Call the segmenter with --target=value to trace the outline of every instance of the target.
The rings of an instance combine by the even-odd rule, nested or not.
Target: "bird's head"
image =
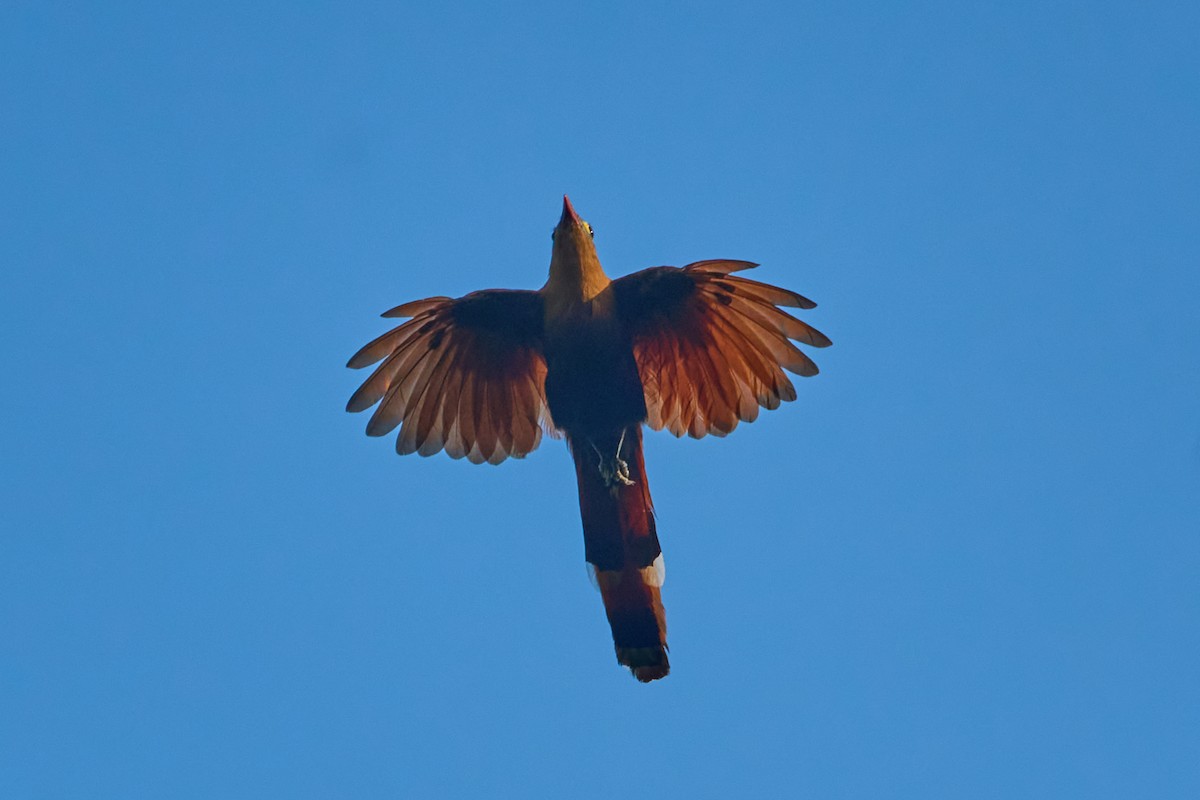
[[[552,233],[552,238],[554,245],[554,252],[556,256],[561,252],[563,256],[573,256],[587,252],[595,253],[594,240],[594,232],[590,224],[580,218],[574,208],[568,196],[563,195],[563,209],[560,221]]]
[[[600,265],[593,238],[594,232],[590,224],[580,218],[566,195],[564,195],[562,216],[552,234],[553,244],[550,274],[550,283],[563,282],[577,287],[585,299],[589,299],[610,282]]]

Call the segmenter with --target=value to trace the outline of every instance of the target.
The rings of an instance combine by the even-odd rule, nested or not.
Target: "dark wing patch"
[[[814,308],[815,303],[794,292],[730,274],[757,266],[751,262],[715,260],[696,262],[683,268],[655,267],[622,278],[612,283],[618,312],[633,337],[635,355],[645,391],[649,425],[655,429],[665,428],[677,436],[727,435],[742,421],[754,421],[761,407],[771,409],[796,397],[795,389],[785,371],[806,377],[817,374],[817,366],[791,342],[796,341],[816,347],[827,347],[831,341],[820,332],[776,307]]]
[[[409,302],[384,313],[384,317],[413,317],[364,346],[350,360],[347,366],[358,369],[383,360],[351,398],[346,410],[357,413],[379,403],[367,426],[367,435],[382,436],[400,426],[396,448],[401,455],[415,452],[425,457],[444,449],[451,457],[496,464],[508,457],[522,458],[538,446],[543,430],[553,429],[543,391],[546,369],[542,348],[542,300],[535,291],[485,290],[454,299],[439,297]]]

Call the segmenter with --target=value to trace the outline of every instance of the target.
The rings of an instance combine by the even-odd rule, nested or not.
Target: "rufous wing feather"
[[[618,311],[632,338],[636,360],[644,384],[650,428],[668,430],[677,436],[727,435],[742,421],[754,421],[760,407],[772,409],[797,397],[787,372],[807,378],[818,373],[817,366],[794,342],[822,348],[831,344],[827,336],[782,310],[779,306],[808,309],[816,304],[795,292],[731,274],[758,266],[744,261],[715,260],[692,263],[683,268],[655,267],[622,278],[612,283]]]
[[[534,291],[487,290],[456,299],[437,297],[405,303],[385,313],[384,317],[412,317],[368,344],[352,357],[347,365],[357,369],[381,362],[348,402],[347,411],[358,412],[377,405],[366,429],[369,435],[382,436],[400,427],[396,442],[397,453],[429,456],[443,449],[454,458],[466,458],[475,463],[498,463],[509,457],[523,457],[538,446],[543,432],[552,428],[544,392],[546,366],[542,351],[542,300]]]

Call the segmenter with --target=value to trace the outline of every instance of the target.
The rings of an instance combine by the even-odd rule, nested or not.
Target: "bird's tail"
[[[639,681],[648,682],[668,675],[665,613],[660,596],[664,570],[644,463],[640,424],[599,440],[572,437],[570,443],[576,466],[585,543],[585,556],[594,573],[612,631],[618,663],[628,667]]]

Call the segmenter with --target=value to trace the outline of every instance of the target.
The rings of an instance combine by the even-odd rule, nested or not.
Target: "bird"
[[[681,437],[721,436],[798,396],[787,372],[804,378],[818,374],[817,366],[795,343],[821,348],[831,345],[830,339],[783,308],[813,309],[816,303],[797,293],[735,274],[759,266],[750,261],[715,259],[674,266],[655,266],[611,280],[601,266],[592,229],[564,194],[561,217],[553,232],[548,279],[539,290],[487,289],[454,298],[439,296],[406,302],[381,314],[407,320],[360,348],[347,363],[353,370],[378,365],[347,402],[347,412],[361,412],[376,406],[365,428],[369,436],[383,436],[398,428],[396,452],[429,456],[444,450],[452,458],[493,464],[532,453],[545,435],[565,438],[576,470],[586,563],[601,595],[618,662],[643,684],[665,677],[670,671],[662,590],[665,571],[643,454],[643,425]]]

